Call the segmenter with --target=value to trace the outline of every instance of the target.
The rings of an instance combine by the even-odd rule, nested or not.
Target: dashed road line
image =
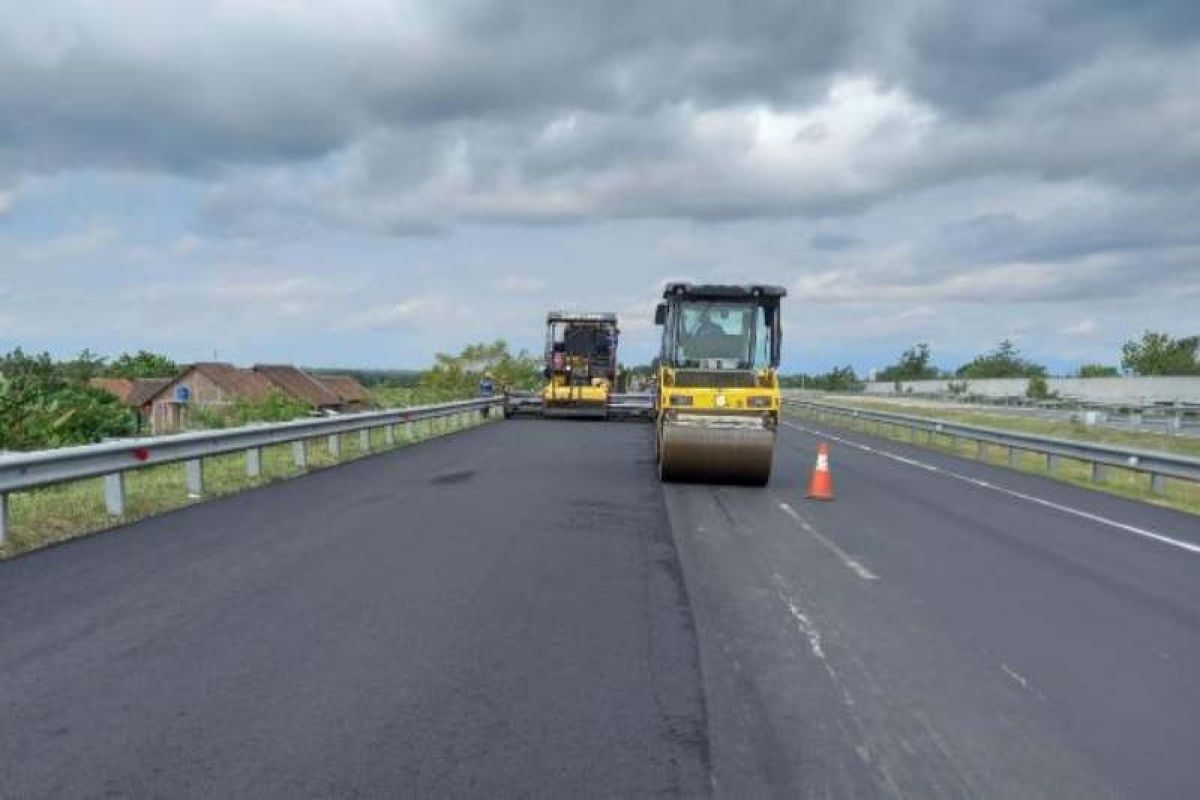
[[[1019,684],[1023,688],[1028,688],[1028,680],[1004,663],[1002,663],[1001,668],[1003,672]]]
[[[832,553],[849,569],[863,580],[872,581],[878,580],[879,576],[873,573],[843,550],[835,543],[822,534],[786,502],[779,502],[779,508],[795,521],[798,525]]]

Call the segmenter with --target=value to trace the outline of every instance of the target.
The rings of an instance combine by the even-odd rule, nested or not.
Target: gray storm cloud
[[[277,241],[347,232],[363,236],[436,237],[478,224],[528,227],[671,221],[703,228],[687,259],[667,254],[654,269],[665,274],[692,264],[719,274],[750,258],[766,276],[834,302],[1069,301],[1116,292],[1189,291],[1197,284],[1200,204],[1200,2],[869,0],[746,3],[697,0],[658,2],[361,2],[348,4],[48,2],[0,9],[0,220],[11,213],[25,181],[83,171],[181,176],[203,187],[195,231],[210,240]],[[758,223],[806,224],[794,238],[763,245]],[[417,317],[399,300],[367,322]],[[555,283],[547,273],[526,276],[522,297]]]

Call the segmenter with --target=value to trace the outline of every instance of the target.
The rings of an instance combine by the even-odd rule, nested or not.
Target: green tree
[[[480,343],[467,346],[457,355],[436,353],[434,366],[421,376],[419,386],[427,391],[431,400],[471,397],[478,393],[479,382],[485,374],[490,374],[499,386],[517,389],[535,389],[542,380],[542,362],[524,350],[512,355],[506,342],[498,340],[491,343]]]
[[[904,352],[897,362],[878,373],[876,379],[880,381],[909,381],[933,379],[937,378],[939,374],[938,369],[931,364],[932,356],[928,343],[919,343]]]
[[[1046,368],[1023,358],[1012,341],[1005,338],[992,352],[977,357],[969,363],[959,368],[956,373],[958,377],[976,379],[1045,376],[1047,372]]]
[[[861,391],[864,385],[862,380],[858,377],[853,367],[848,365],[833,369],[823,375],[817,376],[817,383],[822,384],[821,388],[831,391],[853,392]]]
[[[1117,377],[1121,374],[1117,367],[1098,364],[1084,364],[1079,368],[1078,377],[1083,378]]]
[[[1029,379],[1026,391],[1026,396],[1032,399],[1039,400],[1049,399],[1057,397],[1057,393],[1052,393],[1049,389],[1048,383],[1045,377],[1041,375],[1033,375]]]
[[[801,388],[822,391],[855,392],[861,391],[865,384],[858,376],[852,366],[846,365],[841,367],[836,367],[825,373],[815,375],[799,374],[780,376],[780,385],[784,388]]]
[[[92,378],[98,376],[103,372],[106,358],[93,353],[88,349],[84,349],[74,359],[58,363],[55,368],[69,384],[85,384]]]
[[[1122,347],[1122,367],[1127,371],[1140,375],[1193,375],[1200,374],[1200,362],[1197,358],[1197,351],[1200,346],[1200,336],[1175,339],[1167,334],[1146,330],[1140,340],[1129,340]]]
[[[145,378],[161,378],[174,376],[179,370],[178,365],[167,356],[150,352],[145,350],[139,350],[136,354],[124,353],[112,361],[104,371],[105,376],[134,379]]]
[[[0,357],[0,449],[29,450],[95,442],[104,438],[130,435],[135,429],[134,416],[109,393],[76,382],[86,371],[86,365],[96,363],[96,357],[86,352],[73,362],[55,364],[46,353],[31,358],[18,349]]]
[[[44,352],[35,356],[26,355],[20,347],[0,357],[0,373],[12,380],[23,379],[38,382],[49,383],[55,379],[56,367],[49,354]]]

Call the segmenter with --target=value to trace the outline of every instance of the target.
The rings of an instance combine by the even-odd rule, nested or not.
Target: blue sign
[[[175,400],[180,403],[185,403],[190,402],[192,396],[192,392],[189,386],[182,384],[175,388]]]

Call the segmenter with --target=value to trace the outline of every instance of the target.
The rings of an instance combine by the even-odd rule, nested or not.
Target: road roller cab
[[[787,293],[782,287],[759,285],[700,285],[674,283],[666,285],[663,302],[656,309],[656,321],[663,329],[656,397],[657,449],[660,477],[664,480],[695,480],[765,485],[769,478],[780,412],[780,394],[777,374],[781,343],[780,301]]]
[[[543,414],[551,416],[605,417],[609,398],[617,379],[617,348],[619,332],[616,313],[584,313],[555,311],[548,314],[545,365],[546,386],[543,391]]]

